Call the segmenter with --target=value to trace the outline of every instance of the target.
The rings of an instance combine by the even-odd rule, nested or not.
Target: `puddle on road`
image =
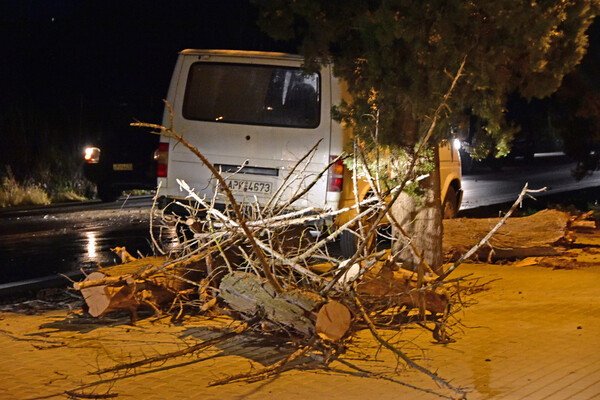
[[[118,246],[125,246],[130,254],[136,257],[140,254],[145,256],[153,254],[150,235],[147,227],[131,227],[112,230],[98,229],[84,231],[59,233],[52,235],[4,238],[0,242],[0,284],[48,276],[80,270],[88,271],[97,268],[97,265],[108,266],[120,263],[120,258],[109,249]],[[168,243],[173,240],[168,236],[163,235],[163,239]]]

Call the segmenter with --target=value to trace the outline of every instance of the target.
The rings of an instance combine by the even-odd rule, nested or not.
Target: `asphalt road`
[[[93,201],[75,204],[61,204],[44,207],[22,207],[0,210],[0,298],[49,286],[64,285],[67,281],[66,277],[77,280],[83,276],[83,272],[97,268],[98,264],[105,266],[116,264],[120,261],[110,249],[117,246],[125,246],[133,254],[149,255],[152,251],[149,231],[150,209],[152,202],[152,196],[140,196],[135,198],[123,198],[116,202],[108,203]]]
[[[127,209],[150,208],[152,204],[153,195],[142,195],[140,196],[133,196],[121,197],[118,201],[105,203],[99,200],[91,200],[75,203],[61,203],[44,206],[25,206],[6,208],[0,208],[0,219],[9,218],[16,218],[64,213],[71,213],[80,211],[95,210],[118,210]]]
[[[565,202],[569,195],[576,201],[597,203],[600,186],[600,172],[593,173],[578,182],[572,177],[571,171],[576,165],[563,156],[547,156],[539,155],[531,163],[519,162],[503,165],[501,169],[496,171],[481,169],[472,174],[465,174],[462,181],[464,193],[461,210],[469,210],[481,207],[497,205],[514,202],[526,183],[529,189],[547,189],[543,192],[535,195],[539,200],[552,199],[556,202]]]

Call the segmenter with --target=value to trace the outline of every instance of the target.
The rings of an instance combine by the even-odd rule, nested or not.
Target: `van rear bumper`
[[[194,201],[186,199],[163,196],[159,196],[157,200],[157,205],[159,209],[163,210],[165,214],[173,215],[184,218],[192,216],[192,210],[194,210],[193,214],[195,218],[205,219],[207,210],[198,208],[198,206]],[[214,208],[222,212],[226,210],[225,204],[215,204]]]

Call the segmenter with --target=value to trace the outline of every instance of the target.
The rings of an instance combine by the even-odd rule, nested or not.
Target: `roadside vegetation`
[[[32,184],[24,185],[17,182],[12,174],[8,176],[4,177],[0,189],[0,207],[6,207],[18,205],[43,205],[50,204],[50,199],[45,190],[38,185]]]
[[[79,182],[64,182],[60,185],[54,186],[48,186],[31,179],[24,182],[19,182],[11,172],[8,166],[7,171],[2,178],[0,189],[0,208],[24,205],[46,205],[57,202],[78,201],[82,201],[88,198],[84,190],[75,188]],[[92,187],[92,183],[86,182],[85,187]]]
[[[7,207],[31,204],[48,204],[52,202],[77,201],[93,197],[95,190],[94,185],[85,180],[82,173],[82,160],[81,153],[85,140],[80,128],[80,123],[69,117],[69,113],[37,107],[28,107],[24,105],[14,105],[0,119],[0,129],[3,139],[3,145],[0,149],[0,207]]]

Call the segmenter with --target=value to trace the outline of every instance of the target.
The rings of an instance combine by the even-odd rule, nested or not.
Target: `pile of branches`
[[[310,226],[347,210],[330,212],[308,209],[290,211],[290,205],[306,193],[325,171],[311,183],[304,185],[284,201],[279,198],[296,178],[303,162],[314,153],[316,146],[298,163],[266,206],[236,200],[220,172],[197,150],[174,132],[160,127],[198,155],[213,174],[228,201],[228,209],[220,212],[215,206],[215,199],[208,201],[200,197],[183,181],[178,181],[191,202],[178,202],[177,206],[187,208],[186,219],[152,209],[161,216],[165,227],[184,226],[192,233],[176,247],[168,249],[153,235],[158,256],[135,259],[122,248],[113,249],[127,262],[121,265],[96,271],[74,286],[83,293],[90,315],[102,316],[112,311],[125,309],[131,311],[131,322],[136,323],[138,307],[147,306],[159,313],[169,313],[175,321],[187,312],[225,313],[242,321],[241,327],[223,336],[225,340],[244,331],[253,332],[260,331],[294,345],[296,349],[281,362],[261,370],[225,379],[216,383],[267,376],[280,370],[302,356],[319,354],[319,360],[326,364],[342,355],[357,332],[366,329],[386,348],[411,367],[427,374],[442,385],[462,393],[437,375],[414,362],[381,333],[387,330],[401,331],[409,326],[431,330],[434,340],[444,343],[451,341],[450,331],[457,320],[453,317],[463,304],[460,299],[477,287],[476,283],[433,275],[430,268],[422,261],[416,271],[405,269],[389,250],[377,251],[372,239],[383,216],[396,223],[389,211],[389,202],[382,200],[395,193],[380,193],[360,203],[355,217],[346,224],[319,236],[313,236]],[[333,257],[329,245],[346,229],[357,227],[358,249],[350,260]],[[198,351],[194,345],[189,351]]]
[[[374,244],[378,225],[386,217],[402,235],[406,233],[389,212],[391,206],[412,177],[408,172],[400,185],[382,194],[375,177],[367,177],[374,195],[356,205],[356,216],[345,224],[313,238],[310,227],[348,210],[331,212],[309,208],[293,209],[294,202],[303,197],[326,172],[327,167],[310,182],[298,183],[319,142],[295,165],[271,199],[263,206],[252,200],[237,201],[221,173],[199,151],[171,128],[147,124],[136,124],[156,129],[158,133],[175,139],[195,154],[212,173],[227,204],[225,212],[215,206],[216,195],[213,199],[200,198],[183,180],[178,183],[188,195],[189,202],[175,204],[187,209],[188,218],[178,217],[153,209],[168,226],[185,226],[192,234],[174,249],[167,250],[160,242],[160,238],[152,238],[159,255],[136,260],[123,249],[118,249],[126,262],[116,268],[101,269],[73,286],[83,294],[91,316],[101,316],[113,310],[131,310],[131,322],[135,324],[137,308],[149,306],[158,313],[169,313],[175,321],[188,311],[200,313],[225,313],[239,320],[240,326],[218,338],[178,352],[118,366],[109,370],[131,368],[196,351],[219,340],[226,340],[243,332],[260,332],[288,343],[294,348],[290,355],[272,366],[227,378],[214,384],[265,377],[289,367],[292,362],[308,356],[326,364],[340,357],[359,331],[367,329],[380,344],[409,366],[428,375],[438,383],[462,395],[463,391],[413,361],[397,346],[386,338],[385,331],[400,332],[410,326],[429,330],[438,342],[448,342],[465,294],[477,288],[478,284],[461,278],[450,280],[447,276],[463,261],[464,256],[438,277],[423,260],[415,271],[405,269],[389,250],[377,251]],[[330,245],[345,229],[356,228],[357,250],[349,260],[330,255]],[[421,148],[425,145],[435,125],[435,118]],[[419,250],[409,241],[412,251],[422,260]],[[353,159],[364,158],[364,153],[358,149]],[[416,156],[406,170],[414,170]]]

